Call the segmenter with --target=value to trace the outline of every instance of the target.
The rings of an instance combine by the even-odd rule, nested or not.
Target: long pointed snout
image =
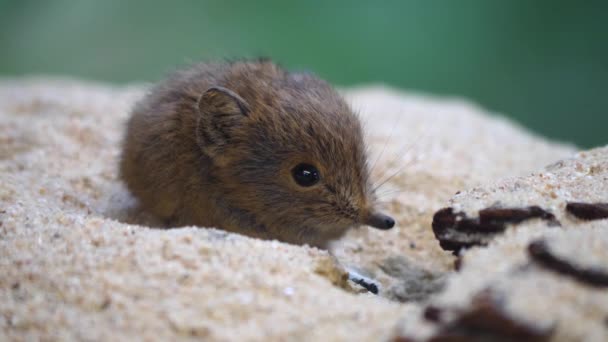
[[[387,230],[392,228],[395,224],[395,220],[391,217],[387,215],[380,213],[370,213],[363,221],[364,224],[378,229]]]

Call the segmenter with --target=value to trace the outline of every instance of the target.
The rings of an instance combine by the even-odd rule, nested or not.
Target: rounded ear
[[[239,114],[247,116],[249,115],[250,109],[248,103],[236,93],[229,89],[219,86],[215,86],[206,90],[200,97],[197,104],[198,109],[201,114],[205,112],[231,114]]]
[[[208,89],[201,95],[197,103],[197,107],[199,114],[196,132],[197,143],[208,155],[212,156],[215,154],[229,143],[235,129],[239,127],[244,119],[249,115],[250,109],[249,104],[236,93],[226,88],[216,86]]]

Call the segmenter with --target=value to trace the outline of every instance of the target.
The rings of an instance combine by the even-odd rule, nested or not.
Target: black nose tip
[[[395,220],[392,218],[388,216],[386,216],[385,220],[384,218],[385,227],[388,229],[393,228],[395,224]]]
[[[391,228],[394,227],[395,223],[394,219],[389,216],[379,213],[374,213],[369,216],[366,221],[365,224],[375,228],[380,229],[386,230]]]

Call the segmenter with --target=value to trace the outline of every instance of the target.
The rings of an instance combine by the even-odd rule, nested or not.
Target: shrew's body
[[[329,241],[339,238],[351,227],[365,224],[384,229],[392,228],[394,221],[389,217],[375,212],[369,181],[368,168],[360,122],[339,94],[327,83],[312,75],[290,73],[268,61],[246,61],[230,63],[199,64],[175,73],[150,91],[148,95],[135,106],[127,128],[120,168],[122,178],[144,208],[173,226],[194,225],[219,228],[260,238],[325,247]]]

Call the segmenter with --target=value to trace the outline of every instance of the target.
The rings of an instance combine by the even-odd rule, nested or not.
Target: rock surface
[[[360,113],[367,130],[374,180],[381,185],[378,193],[399,224],[387,232],[360,228],[334,245],[331,253],[313,248],[253,239],[208,228],[162,230],[147,228],[154,220],[141,211],[116,176],[122,130],[132,104],[143,94],[144,86],[116,87],[70,80],[21,79],[0,81],[0,339],[149,339],[320,340],[374,340],[400,337],[417,340],[436,336],[465,312],[494,309],[534,336],[602,338],[607,332],[595,318],[605,314],[606,288],[590,286],[546,267],[526,254],[532,240],[543,238],[548,250],[584,270],[606,264],[605,255],[595,249],[579,260],[570,246],[605,240],[606,219],[586,222],[563,213],[567,202],[603,202],[606,180],[590,173],[605,174],[606,149],[599,149],[563,162],[568,167],[580,160],[581,175],[543,170],[543,177],[530,173],[575,154],[574,148],[541,139],[506,120],[458,99],[441,99],[407,94],[379,87],[345,90],[345,95]],[[534,220],[516,228],[510,226],[485,247],[461,252],[462,267],[459,273],[453,273],[454,256],[440,247],[431,228],[433,213],[447,205],[472,215],[496,202],[508,206],[539,205],[553,210],[563,226],[554,230]],[[378,283],[379,292],[377,296],[348,281],[345,266]],[[562,189],[547,189],[526,183],[533,176],[555,186],[564,184]],[[580,327],[556,326],[559,319],[586,320]],[[521,266],[522,277],[513,278],[510,272]],[[518,179],[524,186],[512,186],[511,179]],[[494,301],[507,302],[506,307],[494,305]],[[556,313],[543,316],[540,308]],[[539,288],[525,285],[538,280]],[[539,302],[533,311],[526,307]],[[469,306],[474,297],[479,305]]]
[[[415,323],[403,327],[402,335],[414,340],[438,340],[457,337],[472,340],[498,340],[506,336],[513,339],[575,341],[606,341],[608,337],[608,222],[603,210],[608,204],[608,147],[582,152],[553,164],[528,176],[506,178],[488,185],[461,192],[449,201],[449,211],[459,213],[460,222],[473,221],[486,224],[455,224],[444,232],[440,228],[438,238],[453,241],[479,242],[471,245],[483,246],[460,251],[459,272],[450,276],[444,290],[430,300],[423,314],[419,315],[419,324],[428,326],[428,330],[418,329]],[[488,229],[497,221],[496,217],[507,223],[502,231]],[[440,212],[435,215],[434,229],[448,221]],[[532,207],[542,211],[543,215],[523,217],[521,213],[529,213]],[[494,221],[487,219],[488,212],[494,213]],[[452,244],[444,244],[445,249],[452,250]]]

